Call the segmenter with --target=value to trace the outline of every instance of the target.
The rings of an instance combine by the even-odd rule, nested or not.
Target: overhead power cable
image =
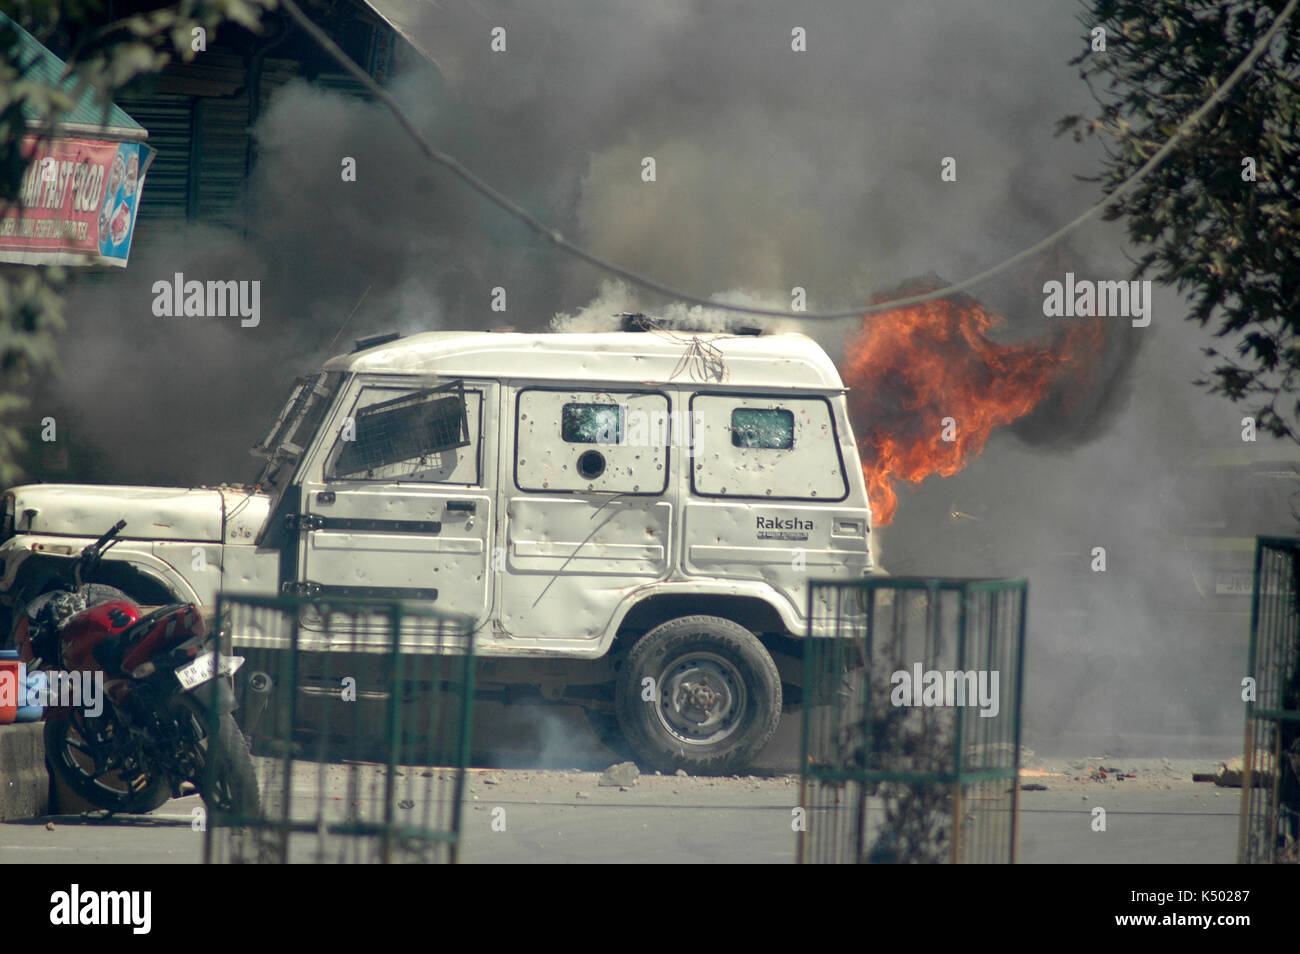
[[[1197,110],[1188,116],[1163,145],[1134,174],[1118,186],[1108,196],[1042,240],[999,263],[960,282],[924,293],[836,312],[796,312],[729,303],[692,294],[626,268],[566,239],[559,231],[545,224],[509,197],[501,193],[451,155],[437,148],[420,133],[394,98],[337,46],[331,38],[302,12],[294,0],[278,0],[298,25],[390,112],[427,158],[446,168],[476,192],[562,251],[632,284],[689,304],[758,316],[804,320],[843,320],[949,297],[984,282],[1041,253],[1074,230],[1125,198],[1181,144],[1216,105],[1222,102],[1265,51],[1300,1],[1290,0],[1252,50]]]

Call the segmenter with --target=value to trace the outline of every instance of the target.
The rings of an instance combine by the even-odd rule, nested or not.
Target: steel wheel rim
[[[677,741],[690,745],[709,745],[725,740],[738,730],[748,702],[748,694],[741,672],[731,661],[716,653],[704,651],[686,653],[673,660],[661,672],[658,680],[659,700],[656,713],[665,730]]]

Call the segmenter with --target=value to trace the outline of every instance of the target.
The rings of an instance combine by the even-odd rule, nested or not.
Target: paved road
[[[789,863],[795,854],[790,810],[798,804],[798,782],[792,777],[720,779],[643,776],[633,788],[599,787],[600,773],[574,770],[489,769],[472,771],[467,790],[462,861],[470,863],[520,862],[673,863],[718,862]],[[1213,768],[1210,762],[1155,763],[1139,765],[1134,780],[1094,782],[1059,764],[1048,764],[1039,780],[1048,790],[1022,792],[1020,860],[1025,863],[1230,863],[1235,860],[1239,791],[1190,781],[1191,768]],[[192,829],[193,814],[202,804],[192,797],[173,801],[153,815],[104,821],[80,816],[57,816],[50,831],[44,821],[0,823],[0,863],[198,863],[202,856],[202,836]],[[338,802],[346,789],[338,778],[329,779],[329,790]],[[1105,809],[1105,831],[1094,831],[1097,807]]]

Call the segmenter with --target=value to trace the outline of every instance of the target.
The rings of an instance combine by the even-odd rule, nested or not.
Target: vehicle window
[[[691,417],[693,429],[691,477],[693,491],[700,496],[713,496],[836,501],[847,497],[848,485],[830,404],[825,398],[772,398],[698,393],[691,398]]]
[[[320,372],[297,378],[289,396],[266,437],[252,448],[253,455],[265,458],[267,462],[255,482],[278,493],[284,483],[292,474],[304,450],[314,440],[318,427],[332,404],[343,375],[339,372]]]
[[[562,409],[561,437],[564,441],[570,443],[601,444],[623,444],[626,407],[622,405],[566,403]]]
[[[626,494],[660,494],[667,488],[668,447],[672,437],[668,399],[663,393],[570,391],[529,388],[519,391],[516,404],[515,481],[520,490],[544,492],[608,492]]]
[[[458,383],[422,390],[367,386],[361,389],[350,415],[345,419],[324,471],[327,479],[394,480],[467,484],[479,483],[478,454],[482,393]]]
[[[735,408],[731,416],[731,434],[733,447],[775,449],[792,449],[794,440],[794,412],[781,408],[769,409]]]
[[[311,440],[342,376],[336,372],[297,377],[286,401],[266,437],[252,448],[253,455],[269,458],[277,456],[297,457]]]

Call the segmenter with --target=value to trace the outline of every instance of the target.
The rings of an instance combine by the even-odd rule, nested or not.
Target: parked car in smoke
[[[417,600],[472,621],[480,656],[479,689],[503,698],[583,706],[606,740],[620,733],[640,761],[662,769],[731,772],[751,760],[773,735],[783,707],[799,703],[801,640],[808,638],[807,579],[860,577],[871,570],[869,506],[840,376],[821,347],[804,335],[703,334],[651,331],[598,334],[433,333],[372,339],[297,381],[268,435],[253,448],[267,463],[254,486],[183,489],[62,485],[23,485],[5,493],[0,543],[0,600],[15,613],[51,586],[57,569],[108,524],[125,517],[129,535],[105,557],[97,578],[147,605],[177,601],[211,605],[218,592]]]

